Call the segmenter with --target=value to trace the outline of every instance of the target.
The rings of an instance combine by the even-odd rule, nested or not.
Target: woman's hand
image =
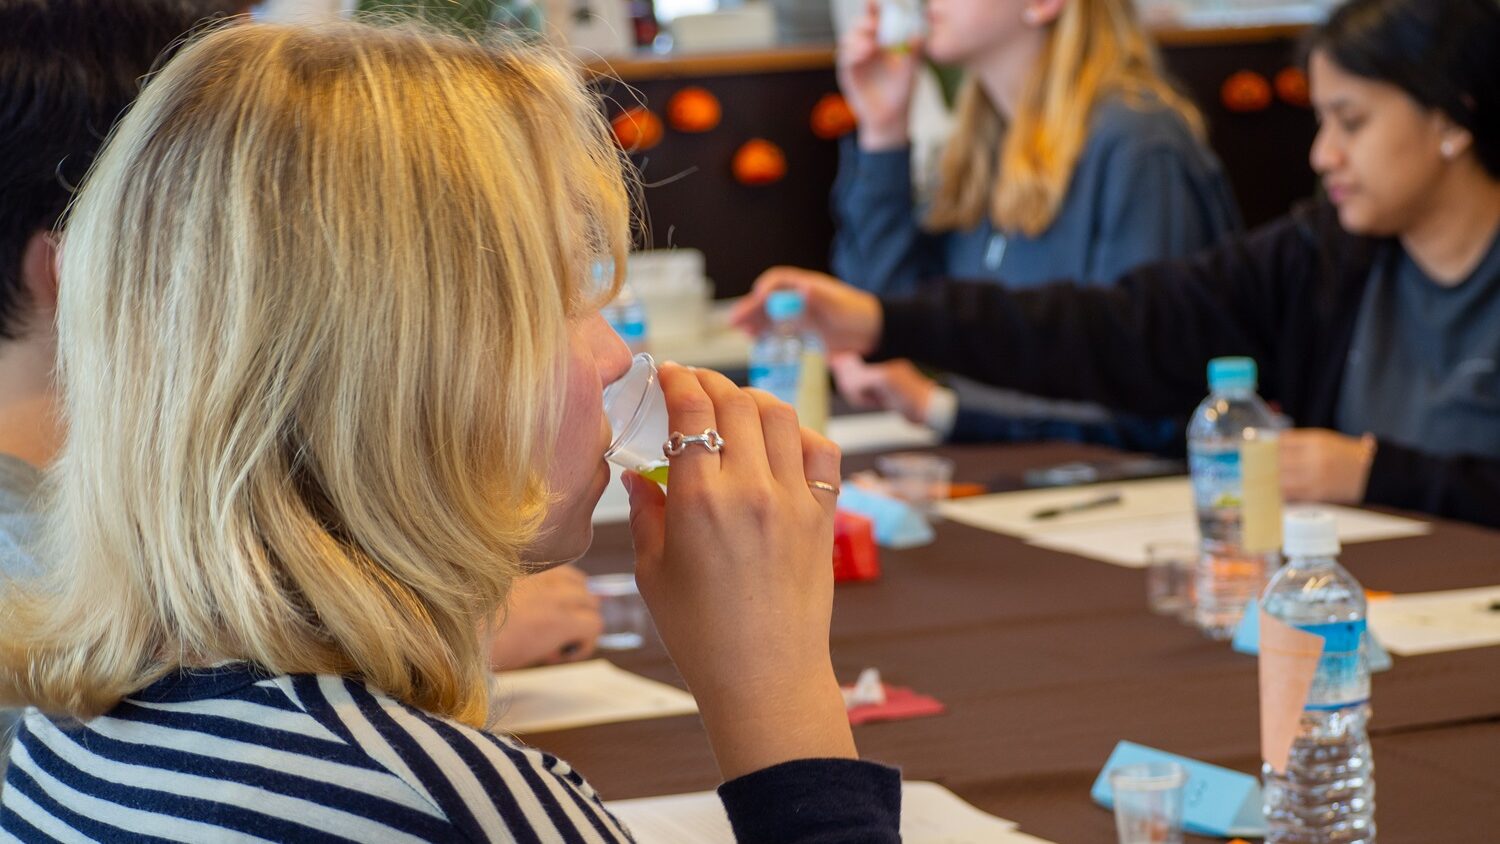
[[[1307,501],[1340,504],[1356,504],[1363,501],[1375,448],[1373,438],[1354,438],[1326,429],[1295,429],[1282,432],[1279,439],[1281,484],[1284,497],[1290,501]]]
[[[869,0],[865,13],[840,40],[837,57],[837,75],[840,88],[856,116],[859,146],[865,151],[874,152],[902,149],[910,144],[909,115],[920,58],[920,44],[913,43],[900,50],[889,50],[879,45],[878,36],[880,8],[876,0]]]
[[[491,668],[495,670],[512,669],[584,659],[592,654],[603,626],[598,599],[589,592],[585,575],[573,566],[565,565],[520,578],[511,592],[508,607],[489,636],[489,656]]]
[[[668,494],[647,480],[627,473],[639,587],[668,651],[695,696],[725,780],[792,759],[857,756],[829,653],[829,632],[833,594],[832,547],[835,494],[810,488],[809,481],[839,484],[841,455],[827,439],[799,427],[793,408],[763,392],[741,389],[719,374],[668,364],[660,369],[672,431],[693,435],[713,427],[725,440],[719,454],[692,443],[671,462]]]
[[[830,354],[849,352],[864,356],[873,351],[880,338],[883,322],[882,305],[875,296],[822,273],[790,267],[774,267],[764,272],[756,281],[751,291],[730,312],[730,324],[754,336],[769,327],[769,320],[765,313],[765,301],[773,291],[788,289],[800,291],[806,299],[805,320],[809,326],[820,334]]]
[[[912,423],[922,425],[927,423],[930,403],[937,389],[937,383],[921,373],[910,361],[903,359],[877,364],[868,364],[855,354],[834,355],[830,360],[830,367],[840,394],[857,409],[895,410]]]

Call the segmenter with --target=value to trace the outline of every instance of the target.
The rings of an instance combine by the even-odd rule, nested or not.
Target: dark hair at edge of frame
[[[1351,0],[1334,11],[1324,25],[1311,30],[1301,49],[1304,66],[1313,51],[1321,51],[1346,72],[1399,87],[1423,107],[1439,110],[1472,134],[1478,159],[1490,176],[1500,180],[1500,0]]]
[[[241,0],[0,0],[0,341],[19,339],[28,299],[21,278],[23,253],[35,232],[55,229],[73,194],[94,161],[110,131],[140,91],[145,77],[166,59],[185,36],[206,23],[232,15],[247,4]]]

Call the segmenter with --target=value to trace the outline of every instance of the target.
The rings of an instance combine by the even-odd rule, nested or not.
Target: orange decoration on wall
[[[678,91],[668,102],[667,115],[669,123],[675,130],[686,133],[702,133],[710,131],[720,124],[722,116],[722,108],[719,99],[705,88],[693,86]]]
[[[1272,99],[1272,87],[1263,75],[1246,69],[1233,74],[1226,79],[1221,88],[1221,101],[1228,110],[1235,112],[1252,112],[1264,110],[1270,106]]]
[[[811,128],[816,137],[826,140],[834,140],[850,133],[856,128],[856,118],[844,97],[837,93],[830,93],[821,98],[814,106],[811,116]]]
[[[618,115],[612,120],[611,125],[617,141],[624,150],[631,153],[642,152],[653,148],[661,142],[664,132],[662,121],[653,112],[643,107],[632,107]]]
[[[783,179],[787,172],[787,164],[784,152],[776,145],[763,139],[752,139],[744,144],[736,153],[733,162],[734,177],[742,184],[749,186],[760,186],[772,184]]]
[[[1309,82],[1305,73],[1298,67],[1289,66],[1281,70],[1274,78],[1274,85],[1277,95],[1287,104],[1305,108],[1310,106]]]

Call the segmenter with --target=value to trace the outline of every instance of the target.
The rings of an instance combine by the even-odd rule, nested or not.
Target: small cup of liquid
[[[608,461],[626,470],[635,472],[659,484],[666,484],[669,463],[663,453],[663,446],[669,435],[667,408],[655,362],[648,353],[634,355],[631,369],[622,377],[605,388],[603,401],[606,416],[612,429],[612,443],[604,455]]]

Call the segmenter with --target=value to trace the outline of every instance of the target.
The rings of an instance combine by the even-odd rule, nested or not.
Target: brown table
[[[1256,661],[1145,609],[1143,573],[1026,545],[1015,539],[949,522],[938,527],[938,542],[922,549],[882,552],[883,577],[876,583],[840,585],[833,620],[833,658],[841,679],[850,682],[863,667],[877,666],[887,681],[936,696],[949,708],[941,717],[862,726],[854,734],[864,756],[902,767],[907,779],[938,781],[985,811],[1020,822],[1024,831],[1061,842],[1113,842],[1111,815],[1091,803],[1087,790],[1117,740],[1127,739],[1251,773],[1259,770]],[[1500,647],[1405,658],[1374,678],[1372,734],[1376,760],[1380,841],[1431,844],[1500,840]],[[696,718],[680,717],[542,734],[528,740],[571,761],[610,799],[712,789],[719,782],[704,732]],[[1431,536],[1349,546],[1341,559],[1367,588],[1407,592],[1500,584],[1500,532],[1440,521]],[[1103,450],[1067,445],[943,448],[958,460],[957,480],[1012,485],[1026,468],[1107,454]],[[596,571],[624,570],[630,566],[629,536],[623,526],[603,526],[583,567]],[[682,685],[661,645],[654,642],[614,661],[646,676]],[[847,459],[846,471],[868,460]]]

